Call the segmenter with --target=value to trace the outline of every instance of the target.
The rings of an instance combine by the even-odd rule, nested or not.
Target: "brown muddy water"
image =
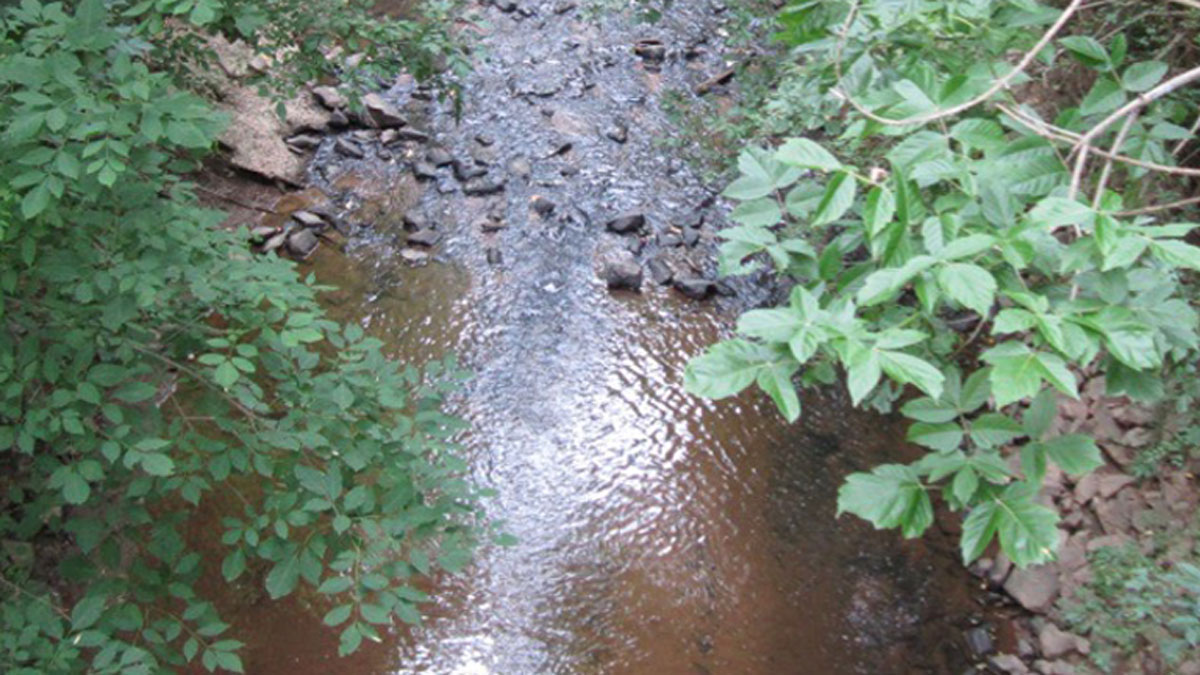
[[[854,410],[838,391],[809,396],[802,421],[789,427],[757,392],[720,403],[696,399],[682,391],[683,366],[731,327],[738,311],[768,299],[770,283],[730,285],[726,296],[697,303],[647,278],[642,293],[608,292],[595,273],[595,256],[614,247],[635,247],[642,263],[659,256],[679,275],[713,275],[712,237],[725,221],[726,204],[659,141],[674,133],[659,105],[663,91],[691,88],[725,66],[720,4],[675,2],[659,24],[639,24],[625,11],[592,18],[578,10],[556,14],[557,2],[522,2],[528,14],[480,8],[481,58],[464,84],[465,108],[457,123],[447,103],[426,103],[401,81],[387,95],[417,116],[438,144],[506,183],[497,195],[467,197],[449,166],[419,185],[409,170],[428,148],[412,142],[386,150],[364,135],[365,160],[340,159],[327,141],[313,166],[314,191],[280,205],[293,210],[322,194],[360,227],[343,253],[326,246],[310,264],[322,281],[340,286],[326,298],[336,317],[359,322],[387,343],[395,358],[416,363],[453,352],[476,374],[453,405],[472,427],[461,440],[475,482],[498,493],[484,505],[520,542],[514,547],[484,546],[465,573],[438,580],[424,626],[398,629],[349,659],[336,658],[336,636],[321,625],[319,600],[304,596],[272,604],[246,588],[228,589],[223,604],[244,641],[248,673],[357,673],[535,674],[546,673],[949,673],[968,666],[960,631],[980,613],[971,582],[954,557],[952,542],[937,531],[927,541],[907,542],[848,517],[835,518],[836,488],[847,473],[908,454],[897,421]],[[403,214],[411,209],[424,214],[443,236],[429,265],[405,264]],[[647,215],[651,231],[639,239],[605,232],[608,217],[633,208]],[[663,63],[648,63],[633,53],[634,43],[645,38],[667,45]],[[694,247],[674,245],[678,224],[703,220],[702,241]],[[530,206],[534,196],[553,201],[555,212],[539,216]],[[488,214],[506,224],[498,232],[482,232],[477,223]],[[604,133],[615,124],[629,129],[623,144]],[[499,250],[503,262],[488,263],[486,249]]]

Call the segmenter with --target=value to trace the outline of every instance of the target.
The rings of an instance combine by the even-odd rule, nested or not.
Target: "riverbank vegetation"
[[[419,622],[417,578],[461,568],[479,535],[475,490],[457,477],[463,469],[448,439],[462,424],[441,412],[442,399],[463,376],[452,363],[398,364],[383,357],[380,343],[357,327],[326,320],[316,298],[321,288],[281,258],[250,256],[247,232],[221,229],[222,213],[200,206],[187,176],[216,145],[225,122],[209,102],[189,88],[214,59],[209,36],[245,41],[266,64],[262,84],[282,93],[298,83],[338,75],[339,54],[360,53],[355,78],[393,77],[401,67],[420,77],[463,57],[448,32],[448,6],[432,3],[424,20],[375,17],[362,2],[198,0],[21,1],[0,9],[0,114],[6,122],[0,140],[0,554],[0,669],[8,673],[83,672],[157,672],[197,661],[208,670],[241,671],[240,642],[200,590],[202,577],[259,585],[274,599],[306,587],[329,597],[325,623],[339,631],[343,654],[394,621]],[[230,503],[215,534],[213,518],[198,522],[199,504]],[[197,540],[220,540],[218,550],[197,550]]]
[[[1048,462],[1077,477],[1103,462],[1093,439],[1050,429],[1059,400],[1078,398],[1080,376],[1105,375],[1108,394],[1155,402],[1175,372],[1190,372],[1198,345],[1192,276],[1200,267],[1200,249],[1191,243],[1195,179],[1196,39],[1200,10],[1189,2],[1143,3],[1043,3],[1032,0],[911,3],[796,0],[778,12],[774,38],[790,56],[756,106],[762,117],[742,121],[780,141],[763,148],[753,141],[738,157],[738,176],[727,189],[738,226],[723,232],[722,272],[733,275],[754,274],[766,264],[793,289],[785,306],[747,312],[738,323],[738,338],[720,343],[690,365],[687,384],[697,394],[723,398],[757,383],[791,420],[802,415],[797,388],[834,383],[843,372],[853,402],[887,411],[894,407],[913,420],[908,439],[930,450],[921,460],[851,475],[841,491],[838,508],[913,538],[934,523],[934,498],[964,515],[961,558],[969,564],[995,539],[1014,562],[1027,566],[1054,558],[1059,515],[1036,499]],[[904,397],[909,384],[923,396]]]

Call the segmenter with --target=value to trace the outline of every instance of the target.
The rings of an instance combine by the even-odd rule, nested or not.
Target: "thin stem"
[[[1102,201],[1105,190],[1113,169],[1114,161],[1110,156],[1106,161],[1097,185],[1093,201],[1093,208],[1098,209]],[[1112,146],[1111,154],[1118,154],[1127,138],[1130,131],[1139,116],[1137,112],[1133,112],[1126,120]]]
[[[1111,215],[1122,217],[1142,215],[1181,208],[1196,204],[1200,204],[1200,196],[1198,196],[1164,204],[1154,205],[1137,209],[1118,212]]]

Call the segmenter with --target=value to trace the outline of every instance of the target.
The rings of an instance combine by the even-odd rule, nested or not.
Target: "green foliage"
[[[214,144],[224,122],[203,99],[180,88],[171,73],[155,69],[170,32],[223,30],[282,45],[281,25],[301,36],[297,59],[315,59],[331,37],[375,38],[400,28],[364,18],[357,5],[160,0],[135,3],[89,0],[62,4],[28,0],[5,8],[0,26],[0,111],[7,122],[0,143],[0,290],[0,556],[0,666],[6,673],[178,671],[197,658],[206,670],[242,671],[238,642],[195,583],[215,561],[227,582],[262,583],[273,599],[310,586],[337,606],[324,618],[341,632],[341,652],[348,653],[391,621],[419,622],[417,578],[461,568],[479,534],[476,491],[459,477],[466,468],[449,440],[463,424],[441,412],[443,396],[464,376],[450,361],[415,369],[385,359],[380,341],[326,319],[316,299],[320,288],[284,260],[250,256],[246,233],[219,229],[223,214],[200,207],[183,177]],[[215,495],[238,506],[223,513],[219,546],[196,549],[196,530],[217,524],[195,519],[197,505]]]
[[[720,269],[725,275],[745,275],[770,267],[792,290],[787,306],[749,311],[738,321],[738,336],[692,361],[685,379],[690,392],[713,397],[729,396],[755,383],[772,396],[790,421],[801,414],[797,395],[780,391],[781,377],[801,388],[832,383],[841,369],[853,403],[887,410],[909,385],[922,394],[901,408],[914,421],[908,438],[931,452],[909,466],[891,465],[849,478],[840,495],[838,509],[916,537],[932,523],[931,493],[964,515],[963,562],[977,558],[994,538],[1017,565],[1037,564],[1054,557],[1058,514],[1034,501],[1049,461],[1077,476],[1103,463],[1095,443],[1086,437],[1049,435],[1057,397],[1077,397],[1077,372],[1097,370],[1107,375],[1108,393],[1149,400],[1161,394],[1163,372],[1194,361],[1200,341],[1185,282],[1200,266],[1200,250],[1185,239],[1196,226],[1126,212],[1144,196],[1168,189],[1173,178],[1125,163],[1073,177],[1068,143],[1039,127],[1042,117],[1006,90],[956,116],[940,112],[978,98],[1011,69],[1010,53],[1029,49],[1060,11],[1031,0],[905,3],[796,1],[780,12],[781,40],[791,47],[818,96],[801,129],[830,128],[820,121],[825,99],[859,107],[837,126],[838,142],[789,137],[767,149],[753,144],[738,156],[738,177],[726,189],[737,225],[721,232]],[[1082,134],[1167,75],[1166,65],[1151,59],[1133,60],[1120,36],[1107,45],[1083,35],[1063,38],[1039,55],[1043,68],[1068,58],[1095,71],[1095,83],[1079,104],[1063,103],[1054,118],[1055,134]],[[1195,115],[1167,98],[1155,100],[1131,123],[1120,151],[1141,161],[1172,164],[1168,141],[1191,137],[1178,123]],[[1119,125],[1113,125],[1095,143],[1110,148]],[[905,126],[880,121],[916,118]]]
[[[1071,600],[1062,601],[1061,608],[1071,629],[1088,637],[1091,642],[1090,660],[1103,672],[1114,672],[1121,660],[1147,651],[1170,665],[1177,665],[1200,647],[1200,557],[1193,551],[1185,560],[1169,563],[1144,554],[1132,545],[1099,548],[1088,556],[1093,579],[1078,589]]]

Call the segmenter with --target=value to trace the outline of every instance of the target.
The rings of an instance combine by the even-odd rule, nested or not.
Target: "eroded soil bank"
[[[481,6],[466,28],[479,36],[480,57],[463,86],[462,112],[402,77],[374,100],[373,124],[318,135],[306,191],[283,197],[258,222],[281,229],[303,210],[329,225],[311,241],[277,240],[286,249],[321,243],[308,262],[322,281],[341,287],[327,298],[336,317],[357,321],[388,343],[395,358],[418,362],[454,351],[476,375],[455,403],[472,428],[463,438],[473,480],[498,492],[487,508],[520,542],[514,547],[484,547],[464,574],[442,580],[424,626],[395,632],[347,662],[336,659],[336,637],[320,624],[320,600],[301,596],[279,605],[230,588],[225,609],[249,643],[248,673],[856,673],[961,672],[974,660],[963,631],[983,619],[975,582],[958,564],[952,541],[941,534],[909,543],[850,518],[834,519],[836,487],[847,473],[907,454],[900,423],[857,411],[835,392],[806,400],[803,422],[788,427],[757,394],[715,403],[692,398],[681,389],[684,363],[727,330],[739,311],[769,299],[770,284],[717,284],[711,245],[728,209],[715,190],[660,142],[674,133],[661,106],[666,91],[693,92],[726,69],[722,4],[674,3],[659,23],[638,23],[632,11],[586,11],[570,2],[525,0]],[[263,205],[262,195],[241,194],[238,201]]]

